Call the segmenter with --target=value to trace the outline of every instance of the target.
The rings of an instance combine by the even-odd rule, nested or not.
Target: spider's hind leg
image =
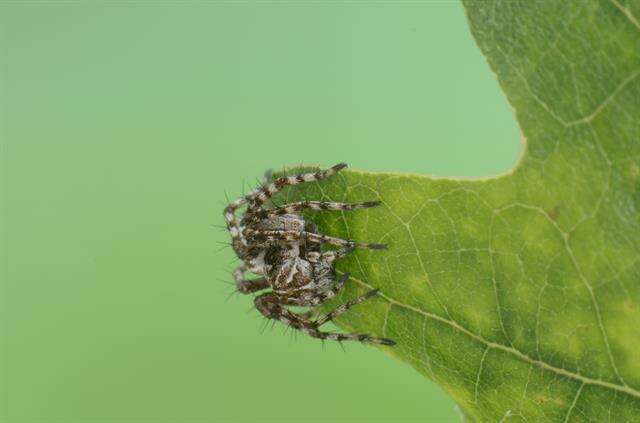
[[[237,291],[244,294],[248,294],[268,288],[269,284],[264,277],[256,279],[250,280],[244,278],[244,275],[247,270],[247,266],[243,264],[236,268],[232,273],[236,286]]]
[[[373,289],[365,294],[348,301],[334,309],[334,310],[319,318],[314,322],[318,327],[324,324],[345,313],[351,308],[356,305],[361,303],[374,296],[378,294],[379,290],[377,289]]]
[[[332,311],[312,322],[317,331],[308,334],[311,336],[321,339],[330,339],[339,341],[346,340],[354,340],[364,342],[392,346],[396,344],[393,340],[386,338],[374,337],[367,334],[346,334],[327,332],[323,332],[316,329],[322,325],[345,313],[352,307],[374,296],[378,293],[377,288],[366,293],[339,306]]]
[[[374,337],[367,334],[363,334],[349,333],[347,334],[331,332],[325,332],[315,329],[305,333],[312,337],[317,338],[323,340],[327,339],[339,341],[358,341],[364,343],[380,344],[382,345],[393,346],[397,344],[393,340],[385,338]]]
[[[280,297],[273,293],[266,293],[257,297],[254,301],[257,309],[267,318],[278,320],[282,323],[288,326],[301,331],[314,338],[341,341],[357,341],[365,343],[370,343],[394,346],[395,342],[389,339],[375,337],[365,334],[346,334],[330,332],[325,332],[318,330],[318,325],[314,322],[309,321],[303,317],[294,313],[282,306]]]

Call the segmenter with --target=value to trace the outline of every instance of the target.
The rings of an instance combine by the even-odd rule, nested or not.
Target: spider
[[[357,247],[377,250],[387,248],[384,244],[362,243],[319,234],[314,223],[304,219],[300,213],[305,210],[341,210],[348,211],[373,207],[380,204],[376,201],[346,204],[334,202],[304,201],[268,208],[264,207],[269,198],[286,186],[322,180],[330,177],[346,167],[346,163],[339,163],[333,167],[320,171],[276,178],[272,182],[268,173],[264,185],[230,203],[224,210],[224,217],[232,239],[232,248],[243,263],[232,272],[239,293],[248,294],[271,288],[271,291],[260,294],[254,300],[255,307],[268,319],[275,319],[314,338],[341,341],[349,340],[386,345],[395,345],[394,341],[364,334],[324,332],[319,327],[346,312],[352,307],[378,294],[377,288],[345,303],[330,312],[313,320],[310,313],[293,313],[287,306],[295,306],[315,308],[332,298],[340,291],[350,276],[346,272],[337,280],[335,262],[349,254]],[[258,279],[245,279],[246,271],[263,276]],[[238,209],[247,206],[239,222],[235,217]],[[339,247],[334,249],[322,249],[323,244]]]

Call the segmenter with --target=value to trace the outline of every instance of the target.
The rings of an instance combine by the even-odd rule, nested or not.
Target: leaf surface
[[[354,212],[316,212],[309,215],[323,233],[361,241],[388,243],[388,252],[359,250],[339,264],[339,270],[353,275],[343,293],[327,309],[371,288],[380,288],[380,296],[355,307],[336,322],[342,329],[393,338],[399,345],[382,349],[406,362],[437,383],[453,397],[467,416],[482,421],[516,420],[539,421],[640,421],[640,2],[615,0],[572,2],[463,1],[471,30],[514,110],[523,135],[524,153],[514,169],[503,176],[478,180],[437,179],[411,174],[371,173],[347,170],[322,183],[300,185],[283,193],[278,200],[318,199],[347,202],[381,200],[382,207]]]

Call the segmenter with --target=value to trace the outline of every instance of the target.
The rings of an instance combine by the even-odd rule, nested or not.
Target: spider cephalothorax
[[[232,246],[242,263],[233,273],[238,292],[251,293],[271,288],[271,291],[257,296],[254,301],[256,307],[265,317],[278,320],[286,325],[319,339],[352,340],[389,345],[394,345],[393,341],[364,334],[345,334],[319,331],[320,326],[345,312],[353,306],[376,294],[378,290],[373,290],[338,307],[331,312],[314,320],[309,319],[308,314],[298,314],[289,310],[286,306],[317,307],[336,295],[350,276],[346,273],[336,281],[335,262],[357,248],[384,249],[384,244],[367,244],[328,236],[318,233],[314,223],[305,220],[300,213],[306,209],[319,210],[352,210],[373,207],[379,202],[368,202],[347,204],[331,202],[305,201],[269,208],[263,207],[269,198],[286,186],[322,180],[345,168],[347,164],[341,163],[323,171],[280,177],[255,189],[251,193],[236,200],[225,208],[224,215],[232,240]],[[247,209],[239,222],[236,218],[236,210],[244,205]],[[259,279],[249,280],[244,277],[246,271],[263,276]],[[322,244],[332,245],[339,248],[323,250]]]

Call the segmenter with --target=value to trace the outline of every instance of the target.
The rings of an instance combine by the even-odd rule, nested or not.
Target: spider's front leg
[[[259,208],[265,203],[275,194],[281,190],[285,186],[301,184],[301,183],[318,181],[329,177],[347,167],[347,163],[340,163],[330,168],[321,171],[305,173],[296,175],[279,177],[269,183],[257,188],[244,198],[249,203],[248,210],[254,210]]]
[[[370,249],[386,249],[386,244],[370,243],[363,243],[305,231],[267,230],[261,230],[248,228],[243,232],[246,237],[259,243],[275,242],[282,241],[292,243],[301,241],[322,244],[326,244],[347,247],[354,247]]]
[[[260,208],[249,211],[245,218],[249,221],[258,221],[263,219],[267,219],[286,214],[298,214],[306,209],[321,211],[349,211],[374,207],[380,205],[380,201],[370,201],[358,203],[349,203],[329,202],[305,200],[298,202],[286,204],[281,206],[269,209]]]
[[[344,163],[340,163],[330,168],[321,171],[306,173],[290,176],[280,177],[270,182],[267,181],[272,177],[270,171],[265,172],[265,182],[262,186],[255,189],[248,194],[237,199],[226,206],[223,212],[223,215],[232,239],[232,245],[237,254],[242,258],[246,253],[247,245],[247,241],[242,233],[242,226],[237,220],[235,215],[238,209],[246,205],[248,213],[259,210],[265,202],[284,187],[290,185],[295,185],[306,182],[318,181],[329,177],[348,166]]]

